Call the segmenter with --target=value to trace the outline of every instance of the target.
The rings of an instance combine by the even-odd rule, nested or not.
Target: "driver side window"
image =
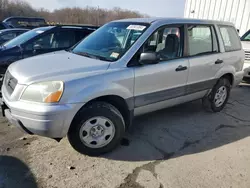
[[[144,53],[151,52],[155,52],[160,59],[162,61],[172,59],[174,59],[182,56],[183,46],[181,41],[183,41],[181,35],[182,27],[165,27],[158,29],[147,41],[144,45],[142,51]]]
[[[46,34],[37,39],[27,46],[26,49],[31,50],[33,50],[34,46],[38,46],[39,49],[59,49],[68,48],[75,44],[75,35],[73,31],[69,31],[65,30],[66,31],[58,31]]]

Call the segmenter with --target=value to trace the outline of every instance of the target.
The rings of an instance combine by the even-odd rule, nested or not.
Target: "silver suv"
[[[231,88],[241,82],[244,72],[242,71],[244,59],[244,53],[236,30],[231,23],[201,20],[181,19],[130,19],[110,22],[90,35],[72,49],[29,58],[12,64],[6,72],[2,89],[2,108],[5,115],[11,123],[16,125],[29,134],[35,134],[57,139],[61,139],[67,135],[70,143],[79,152],[90,155],[98,155],[113,150],[119,143],[125,132],[131,125],[134,116],[154,111],[197,99],[202,99],[204,107],[208,110],[215,112],[221,111],[227,103]]]
[[[244,73],[244,79],[249,82],[250,76],[250,30],[246,32],[241,38],[243,48],[245,52],[245,62],[243,67]]]

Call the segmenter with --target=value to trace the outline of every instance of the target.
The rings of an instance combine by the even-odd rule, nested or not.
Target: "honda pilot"
[[[5,76],[2,88],[2,108],[4,114],[10,122],[29,134],[34,134],[57,139],[67,136],[70,143],[74,149],[81,153],[91,155],[99,155],[111,151],[118,146],[126,130],[132,126],[134,116],[136,116],[194,100],[202,100],[205,109],[214,112],[220,112],[225,106],[229,98],[231,89],[240,83],[244,74],[242,70],[244,61],[244,54],[238,34],[233,24],[225,22],[187,19],[169,19],[143,18],[139,19],[129,19],[110,22],[91,34],[70,50],[51,53],[22,60],[10,65]]]

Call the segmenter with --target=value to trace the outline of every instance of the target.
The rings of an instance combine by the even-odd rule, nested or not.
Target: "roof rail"
[[[10,16],[12,17],[8,17],[2,21],[4,22],[8,22],[9,20],[16,19],[32,19],[41,20],[45,22],[45,19],[40,17],[32,17],[18,16]]]
[[[87,28],[91,28],[96,29],[100,27],[98,26],[97,26],[89,24],[67,24],[53,23],[49,23],[47,22],[48,25],[51,26],[66,27],[76,27]]]

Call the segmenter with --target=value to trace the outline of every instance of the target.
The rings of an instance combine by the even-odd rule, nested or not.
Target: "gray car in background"
[[[69,142],[79,152],[90,155],[99,155],[113,150],[120,142],[125,132],[132,124],[133,117],[193,100],[201,99],[205,108],[210,111],[217,112],[221,111],[227,103],[231,88],[239,84],[243,77],[244,52],[236,30],[232,23],[213,21],[186,19],[167,19],[143,18],[114,21],[105,25],[90,35],[73,48],[67,51],[61,51],[38,56],[22,60],[10,65],[5,76],[2,88],[2,106],[3,112],[10,122],[30,134],[35,134],[52,138],[60,139],[68,135]]]
[[[5,30],[0,30],[0,45],[4,44],[4,43],[9,41],[26,32],[30,30],[28,29],[3,29]]]

